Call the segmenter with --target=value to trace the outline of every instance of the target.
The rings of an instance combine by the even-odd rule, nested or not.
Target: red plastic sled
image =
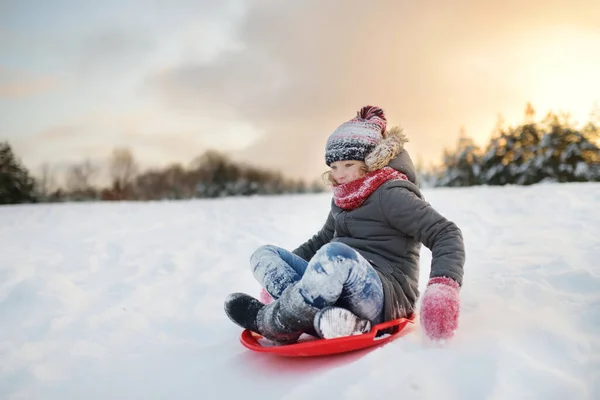
[[[302,357],[321,356],[349,352],[383,344],[405,335],[411,331],[415,322],[416,316],[414,314],[409,318],[402,318],[375,325],[370,332],[364,334],[352,336],[330,339],[318,339],[303,341],[288,345],[278,345],[266,343],[264,338],[261,345],[262,336],[249,330],[244,330],[241,335],[240,340],[243,346],[253,351],[259,352],[270,353],[282,356],[295,357]],[[391,328],[391,333],[387,333],[377,338],[377,333]]]

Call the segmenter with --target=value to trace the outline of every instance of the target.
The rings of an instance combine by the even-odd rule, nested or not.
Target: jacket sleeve
[[[294,250],[293,249],[293,253],[299,256],[308,262],[322,246],[331,241],[334,235],[334,220],[331,211],[322,229],[306,242]]]
[[[465,261],[465,251],[462,233],[458,226],[441,215],[428,203],[406,188],[398,187],[386,187],[381,193],[381,201],[382,213],[393,227],[416,239],[432,251],[432,259],[430,277],[450,277],[462,286],[463,268]]]

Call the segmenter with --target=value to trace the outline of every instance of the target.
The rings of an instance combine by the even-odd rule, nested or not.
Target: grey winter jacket
[[[384,321],[407,316],[413,312],[419,295],[418,285],[421,242],[432,251],[432,260],[430,278],[442,276],[452,278],[462,286],[463,270],[465,255],[462,233],[456,225],[442,216],[425,201],[416,183],[416,176],[412,162],[406,151],[402,151],[388,165],[407,175],[411,181],[388,181],[375,190],[359,208],[346,211],[335,205],[332,200],[331,210],[322,229],[293,252],[307,261],[311,259],[319,248],[329,242],[340,242],[351,246],[370,262],[381,278],[384,290]]]

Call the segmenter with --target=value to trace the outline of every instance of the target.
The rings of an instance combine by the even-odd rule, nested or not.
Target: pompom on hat
[[[387,123],[385,115],[381,108],[369,105],[361,108],[357,113],[356,117],[340,125],[329,137],[326,144],[325,159],[327,165],[330,166],[333,162],[345,160],[354,160],[365,161],[366,157],[372,152],[384,137],[384,133],[386,129]]]

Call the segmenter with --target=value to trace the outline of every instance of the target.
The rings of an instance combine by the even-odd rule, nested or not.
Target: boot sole
[[[314,327],[317,334],[320,338],[327,339],[364,334],[369,332],[372,327],[370,320],[362,319],[350,311],[340,307],[326,307],[318,312],[315,316],[314,323]]]

